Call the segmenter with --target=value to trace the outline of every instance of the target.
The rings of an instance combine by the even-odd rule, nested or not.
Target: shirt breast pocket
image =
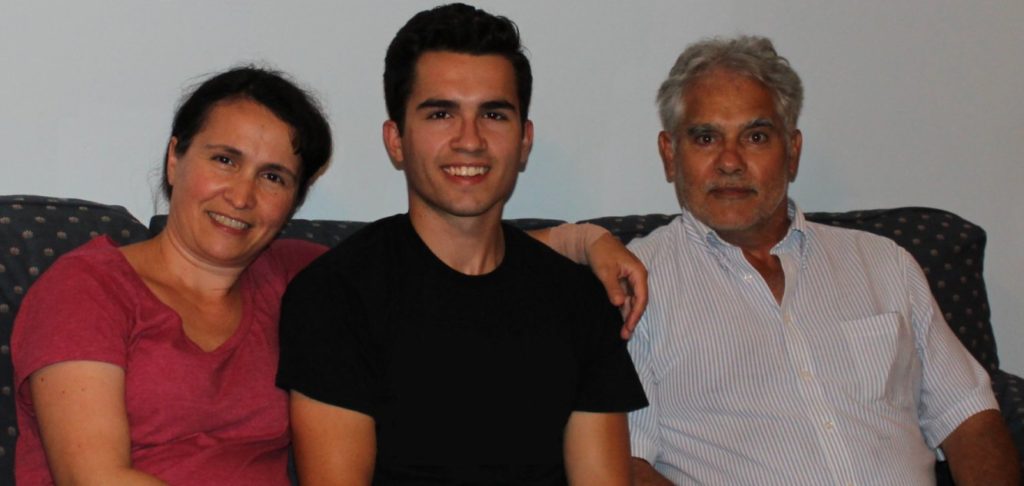
[[[913,405],[916,394],[919,366],[919,361],[914,344],[913,332],[907,320],[900,314],[893,312],[842,322],[841,326],[850,344],[849,349],[856,372],[854,387],[862,398],[870,402],[883,401],[897,408],[905,408]]]

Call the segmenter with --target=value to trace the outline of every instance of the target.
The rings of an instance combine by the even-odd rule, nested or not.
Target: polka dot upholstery
[[[36,196],[0,196],[0,484],[13,484],[13,456],[17,427],[13,395],[14,391],[13,376],[9,345],[14,318],[25,293],[40,275],[60,256],[100,234],[105,234],[122,244],[139,241],[147,237],[147,229],[122,207],[102,205],[84,200],[52,198]]]
[[[983,264],[986,235],[982,228],[950,212],[931,208],[908,207],[903,208],[826,213],[805,213],[808,220],[824,224],[867,231],[892,239],[908,251],[922,267],[945,318],[964,345],[992,376],[993,387],[1018,449],[1024,452],[1024,380],[1014,375],[1001,371],[990,321],[990,312],[983,275]],[[603,226],[624,241],[645,235],[672,220],[677,215],[650,214],[619,217],[604,217],[585,221]]]
[[[940,306],[957,335],[993,376],[993,385],[1018,447],[1024,444],[1024,380],[1000,370],[989,319],[989,312],[982,271],[985,234],[982,229],[948,212],[925,208],[900,209],[807,214],[809,219],[827,224],[861,229],[892,238],[908,250],[924,268]],[[24,294],[38,277],[56,258],[99,234],[106,234],[122,244],[139,241],[160,231],[166,223],[166,216],[154,216],[148,229],[121,207],[104,205],[86,201],[35,196],[0,196],[0,484],[13,484],[13,451],[17,428],[15,416],[9,342],[14,318]],[[364,222],[295,219],[282,230],[281,236],[304,239],[334,246],[368,223]],[[625,241],[644,235],[670,221],[675,215],[654,214],[641,216],[607,217],[585,221],[604,226]],[[524,230],[556,225],[561,221],[541,219],[521,219],[510,221]]]

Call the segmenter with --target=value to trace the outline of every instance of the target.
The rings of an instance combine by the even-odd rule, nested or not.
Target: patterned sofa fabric
[[[108,235],[122,245],[146,239],[148,229],[123,207],[104,205],[84,200],[27,196],[0,196],[0,484],[13,484],[13,453],[17,433],[14,397],[13,373],[9,345],[14,318],[25,293],[35,280],[60,256],[100,234]]]
[[[909,251],[923,267],[941,308],[955,332],[993,377],[993,386],[1018,448],[1024,447],[1024,380],[998,369],[998,359],[989,321],[989,309],[982,275],[985,235],[982,229],[951,213],[930,208],[899,208],[895,209],[833,213],[808,213],[808,218],[822,223],[865,230],[891,238]],[[24,294],[35,280],[61,255],[100,234],[109,235],[121,245],[139,241],[159,232],[167,221],[165,216],[155,216],[147,229],[122,207],[104,205],[82,200],[26,196],[0,196],[0,484],[13,484],[13,463],[14,441],[17,436],[9,342],[14,318]],[[282,230],[281,237],[299,238],[333,246],[364,226],[367,222],[295,219]],[[597,218],[588,221],[605,227],[627,242],[669,222],[676,215],[652,214],[648,215]],[[558,225],[561,221],[544,219],[520,219],[510,221],[524,230]]]

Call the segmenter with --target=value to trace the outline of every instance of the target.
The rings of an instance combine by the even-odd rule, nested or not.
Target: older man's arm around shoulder
[[[986,410],[971,416],[963,422],[942,442],[941,447],[947,458],[957,486],[984,485],[990,486],[1003,485],[1018,486],[1021,482],[1020,459],[1001,414],[996,410]]]
[[[291,390],[290,411],[296,466],[300,483],[304,485],[370,485],[373,478],[376,450],[375,422],[371,416],[325,403]]]

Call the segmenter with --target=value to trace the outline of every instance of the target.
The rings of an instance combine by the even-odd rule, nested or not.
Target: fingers
[[[613,269],[603,268],[601,269],[595,269],[595,274],[605,289],[608,299],[614,306],[619,307],[623,305],[627,300],[628,294],[626,290],[622,288],[619,277],[619,272]]]
[[[644,271],[642,276],[638,276],[635,281],[630,278],[630,287],[632,291],[627,303],[624,307],[628,312],[625,318],[622,335],[623,339],[628,339],[635,330],[646,308],[648,301],[648,293],[646,271]]]

